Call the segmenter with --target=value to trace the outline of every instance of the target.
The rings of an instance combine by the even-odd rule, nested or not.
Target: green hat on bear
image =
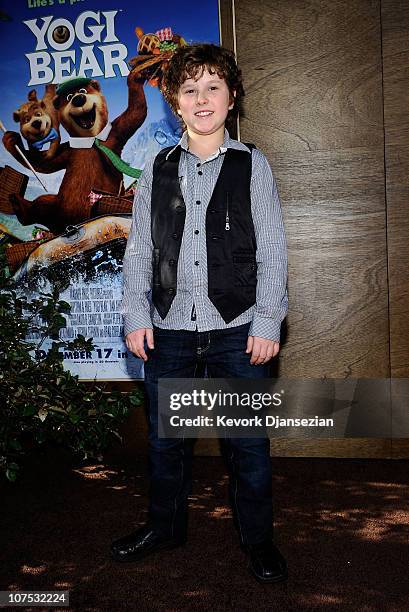
[[[56,90],[56,95],[64,95],[71,91],[82,87],[89,84],[92,79],[85,77],[77,77],[71,78],[66,80],[59,84]]]

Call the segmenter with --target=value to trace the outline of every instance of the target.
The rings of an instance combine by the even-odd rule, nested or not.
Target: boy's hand
[[[141,328],[129,333],[125,339],[126,345],[129,350],[138,357],[147,362],[148,358],[144,349],[144,341],[146,336],[147,345],[150,349],[154,349],[153,329],[149,328]]]
[[[280,349],[280,344],[277,342],[263,338],[255,336],[250,336],[248,337],[246,353],[252,353],[251,355],[250,364],[255,365],[264,364],[277,355]]]

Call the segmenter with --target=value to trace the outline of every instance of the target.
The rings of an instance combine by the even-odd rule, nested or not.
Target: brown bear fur
[[[15,122],[20,123],[20,132],[27,142],[29,147],[48,136],[53,127],[58,133],[59,124],[56,110],[53,103],[56,93],[56,85],[50,84],[46,86],[44,95],[42,99],[38,101],[36,90],[30,91],[28,95],[28,101],[22,104],[13,114],[13,118]],[[45,153],[46,158],[53,157],[57,150],[60,143],[60,136],[51,142],[49,148]]]
[[[16,194],[9,197],[20,222],[24,225],[39,223],[44,225],[55,233],[62,233],[68,225],[73,225],[90,218],[91,210],[89,195],[92,189],[118,194],[123,175],[113,166],[102,152],[95,147],[83,149],[71,148],[69,143],[62,143],[53,158],[47,158],[39,151],[28,151],[27,156],[36,171],[50,173],[66,169],[58,194],[41,195],[32,202]],[[58,113],[58,120],[71,136],[96,136],[108,122],[108,111],[105,99],[101,92],[98,81],[92,81],[85,87],[86,93],[75,90],[64,96],[56,96],[54,103]],[[103,144],[120,156],[126,143],[145,120],[147,112],[146,101],[143,87],[145,79],[131,72],[128,76],[128,108],[112,122],[112,129],[107,139]],[[21,162],[16,146],[22,146],[20,135],[14,132],[6,132],[3,137],[3,143],[6,148],[17,160]],[[75,108],[72,101],[78,94],[84,96],[83,105]],[[87,113],[78,113],[79,108]],[[95,121],[92,113],[95,108]],[[83,116],[76,119],[78,114]]]
[[[105,97],[102,95],[100,86],[97,80],[92,80],[89,84],[71,91],[67,96],[59,95],[54,96],[53,104],[58,113],[59,118],[69,135],[75,137],[82,137],[97,136],[106,125],[108,121],[108,110]]]

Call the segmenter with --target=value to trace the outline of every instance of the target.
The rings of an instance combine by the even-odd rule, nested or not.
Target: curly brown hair
[[[199,79],[206,68],[211,74],[215,73],[221,78],[225,80],[234,104],[227,117],[226,123],[230,123],[238,114],[241,101],[244,95],[241,72],[237,65],[234,54],[227,49],[213,44],[204,43],[180,47],[175,52],[163,72],[160,88],[165,98],[176,115],[179,107],[178,102],[179,89],[187,78]]]

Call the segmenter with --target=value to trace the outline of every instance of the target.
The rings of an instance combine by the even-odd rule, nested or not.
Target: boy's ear
[[[235,102],[236,95],[236,91],[233,91],[233,95],[231,96],[230,97],[230,103],[228,109],[231,110],[233,109]]]

